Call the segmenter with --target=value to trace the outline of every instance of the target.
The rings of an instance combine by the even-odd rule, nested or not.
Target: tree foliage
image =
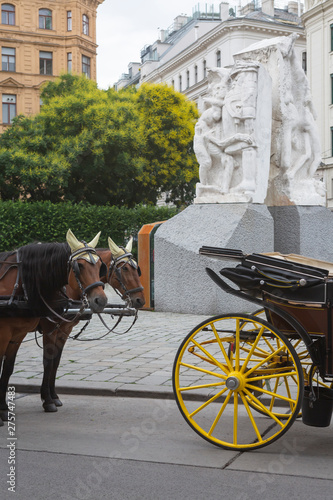
[[[198,169],[192,146],[194,126],[197,115],[195,105],[166,85],[144,85],[139,90],[127,89],[117,92],[112,89],[100,91],[95,83],[85,78],[66,74],[54,82],[48,82],[41,94],[43,105],[39,114],[33,118],[21,116],[15,119],[14,123],[0,138],[0,195],[3,200],[15,199],[84,202],[95,204],[109,203],[120,206],[133,206],[137,203],[155,203],[161,192],[169,192],[169,198],[177,204],[182,204],[192,200]]]

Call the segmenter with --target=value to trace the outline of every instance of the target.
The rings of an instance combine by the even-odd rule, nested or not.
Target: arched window
[[[83,14],[82,19],[82,30],[84,35],[89,35],[89,19],[87,15]]]
[[[9,4],[2,4],[1,9],[1,20],[2,24],[13,25],[15,25],[15,8],[13,5]]]
[[[48,9],[40,9],[39,12],[39,28],[42,29],[52,29],[52,11]]]

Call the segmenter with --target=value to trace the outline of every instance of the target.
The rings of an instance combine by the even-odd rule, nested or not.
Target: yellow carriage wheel
[[[251,450],[263,447],[275,441],[287,431],[298,415],[302,401],[303,391],[303,376],[302,367],[294,348],[285,336],[261,318],[245,314],[233,314],[213,317],[205,321],[192,330],[179,347],[173,367],[173,387],[178,406],[187,423],[202,437],[215,445],[234,450]]]

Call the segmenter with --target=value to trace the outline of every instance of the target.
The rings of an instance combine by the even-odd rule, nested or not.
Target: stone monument
[[[308,82],[294,49],[296,37],[292,35],[261,41],[234,55],[234,66],[230,68],[214,68],[209,71],[207,93],[201,100],[201,115],[195,127],[194,149],[199,165],[199,182],[196,187],[196,196],[193,205],[160,226],[155,235],[155,305],[157,310],[210,314],[239,310],[245,311],[252,306],[224,293],[206,276],[205,267],[211,267],[217,271],[235,263],[216,261],[198,255],[199,248],[203,245],[241,249],[246,253],[274,251],[301,253],[318,259],[333,260],[333,247],[330,235],[333,222],[331,212],[326,209],[324,184],[313,177],[321,161],[319,135],[315,120],[315,114]]]

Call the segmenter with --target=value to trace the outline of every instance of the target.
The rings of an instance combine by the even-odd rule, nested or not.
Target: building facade
[[[159,39],[150,45],[145,46],[141,51],[141,64],[136,66],[136,71],[132,76],[125,74],[115,86],[119,88],[137,83],[141,84],[145,82],[158,83],[164,82],[187,95],[189,99],[198,102],[206,92],[208,83],[207,74],[209,68],[233,66],[233,54],[243,50],[250,45],[263,39],[289,35],[296,32],[299,36],[295,47],[305,70],[306,58],[306,39],[300,15],[304,6],[301,2],[289,1],[288,6],[281,8],[275,8],[285,3],[278,0],[253,0],[249,2],[238,3],[230,2],[221,2],[218,7],[211,6],[207,11],[207,4],[203,5],[201,10],[198,3],[191,17],[181,16],[176,17],[171,27],[166,30],[161,30]]]
[[[333,209],[333,0],[306,0],[303,21],[305,27],[307,40],[308,78],[309,78],[315,109],[317,113],[317,122],[320,133],[322,152],[322,167],[321,171],[327,188],[327,204],[329,208]]]
[[[66,72],[71,72],[75,74],[84,74],[89,78],[96,80],[96,20],[97,8],[104,0],[12,0],[8,2],[0,2],[1,13],[0,36],[2,63],[0,86],[2,104],[0,114],[0,132],[3,132],[17,114],[32,115],[37,114],[40,109],[40,93],[42,85]]]

